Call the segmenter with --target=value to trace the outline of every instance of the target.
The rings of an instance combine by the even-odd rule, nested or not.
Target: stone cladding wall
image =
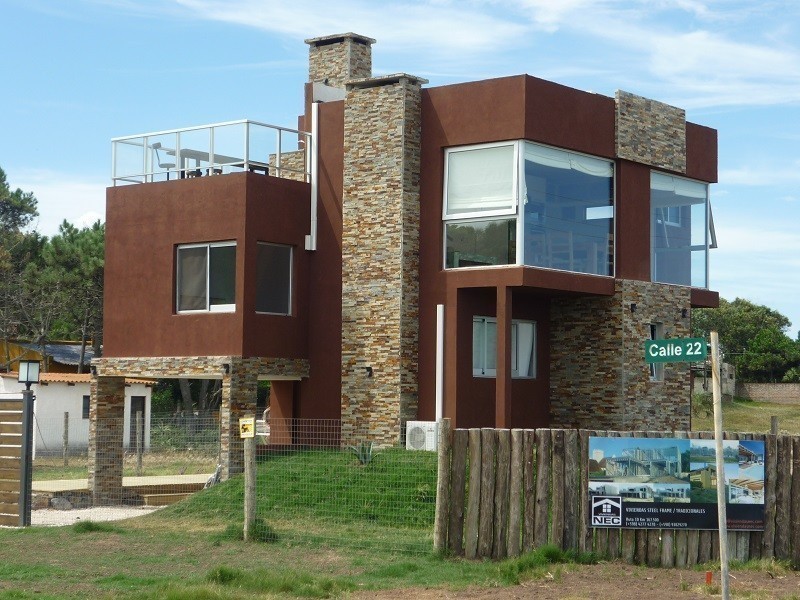
[[[371,44],[375,43],[374,39],[351,33],[342,34],[305,40],[309,47],[309,82],[320,82],[335,87],[345,87],[345,83],[351,79],[358,79],[372,77],[372,67]]]
[[[665,363],[663,381],[650,381],[649,366],[644,361],[644,342],[650,337],[650,323],[663,323],[665,338],[689,337],[690,317],[682,317],[682,309],[690,310],[690,292],[688,288],[631,280],[618,280],[614,297],[557,298],[551,302],[551,423],[553,427],[631,430],[667,430],[688,428],[690,416],[690,382],[689,363]]]
[[[308,359],[228,356],[195,356],[191,357],[144,357],[102,358],[91,361],[98,375],[92,378],[90,418],[90,442],[89,451],[90,465],[96,464],[96,470],[90,473],[90,487],[95,476],[98,494],[108,496],[107,490],[115,489],[112,496],[118,498],[121,491],[121,461],[123,441],[124,378],[132,376],[150,378],[214,378],[222,380],[222,400],[220,408],[221,461],[223,479],[243,471],[243,444],[240,438],[238,421],[240,417],[251,416],[255,413],[258,378],[306,378],[310,375]],[[118,452],[119,454],[119,470],[114,464]],[[97,407],[96,418],[92,416],[95,405]],[[115,388],[119,381],[122,388]],[[94,428],[101,428],[93,435]]]
[[[269,157],[269,175],[291,180],[305,182],[307,178],[306,175],[306,155],[304,150],[297,150],[299,151],[281,152],[281,168],[279,172],[276,165],[276,155],[272,153]]]
[[[88,455],[88,486],[91,492],[93,505],[98,506],[111,504],[122,499],[122,475],[124,451],[123,446],[125,378],[121,376],[107,377],[92,376],[90,382],[90,395],[92,400],[90,404]]]
[[[686,123],[685,110],[619,90],[616,93],[616,152],[618,157],[624,159],[682,173],[686,173]]]
[[[342,256],[343,288],[342,311],[342,443],[371,439],[382,446],[399,443],[402,421],[416,416],[417,406],[419,196],[421,125],[421,84],[426,82],[407,74],[349,83],[344,114],[344,176]]]

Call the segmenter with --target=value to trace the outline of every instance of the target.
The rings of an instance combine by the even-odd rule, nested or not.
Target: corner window
[[[524,141],[447,149],[446,151],[444,200],[445,268],[516,264],[609,276],[613,274],[614,188],[614,165],[612,161]]]
[[[220,312],[234,312],[235,305],[236,243],[232,242],[184,245],[177,247],[177,312],[197,312],[201,311]]]
[[[513,378],[536,378],[536,323],[531,321],[512,320],[511,329],[511,374]],[[497,318],[476,316],[473,320],[473,377],[496,377],[497,337]]]
[[[90,415],[90,396],[85,394],[82,398],[82,419],[89,419]]]
[[[257,267],[256,312],[283,315],[291,315],[292,263],[292,247],[283,245],[258,242]]]
[[[708,190],[708,184],[651,171],[651,265],[652,281],[704,288],[708,287],[708,250],[712,242]]]
[[[650,381],[664,381],[664,363],[649,363],[650,377]],[[663,329],[663,323],[651,323],[649,327],[650,329],[650,340],[656,340],[663,339],[664,334]]]

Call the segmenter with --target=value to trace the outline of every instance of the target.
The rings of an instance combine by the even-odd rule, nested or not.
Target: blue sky
[[[611,96],[617,88],[686,108],[688,120],[719,129],[720,182],[711,191],[719,248],[712,252],[711,287],[727,298],[743,297],[776,309],[792,319],[792,338],[800,327],[800,26],[800,2],[789,0],[411,0],[400,1],[340,0],[334,3],[308,0],[3,0],[3,34],[0,38],[0,69],[4,82],[0,103],[0,163],[13,187],[36,193],[40,208],[39,231],[50,236],[64,218],[82,225],[104,215],[104,188],[109,184],[111,137],[246,118],[295,128],[302,101],[302,84],[307,78],[307,38],[352,30],[379,40],[372,51],[374,74],[405,72],[430,79],[430,86],[523,73]]]

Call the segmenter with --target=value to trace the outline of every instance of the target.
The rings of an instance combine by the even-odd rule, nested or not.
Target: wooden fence
[[[23,403],[21,399],[12,399],[0,398],[0,526],[19,526],[22,522],[20,498],[21,498],[21,469],[23,418]]]
[[[449,430],[449,420],[445,420],[441,429],[439,451],[439,479],[434,540],[436,548],[469,558],[491,557],[497,559],[515,556],[546,544],[579,551],[594,551],[602,556],[650,566],[683,567],[719,559],[719,535],[717,531],[703,530],[593,528],[589,526],[588,449],[590,436],[713,439],[711,432],[629,432],[549,429],[466,429]],[[741,560],[771,558],[791,560],[795,566],[800,565],[800,436],[726,433],[725,439],[749,439],[765,441],[765,530],[756,532],[728,532],[729,558]]]

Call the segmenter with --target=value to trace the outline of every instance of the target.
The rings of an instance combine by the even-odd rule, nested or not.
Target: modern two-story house
[[[450,417],[456,427],[688,428],[691,378],[685,363],[650,366],[644,361],[643,342],[652,337],[687,337],[693,308],[717,306],[718,294],[708,289],[708,253],[714,242],[708,188],[717,178],[717,131],[686,121],[684,110],[622,91],[612,98],[524,75],[436,87],[408,73],[372,76],[372,39],[349,33],[307,40],[311,59],[304,107],[296,129],[281,129],[246,120],[114,139],[114,186],[108,189],[104,358],[94,361],[95,439],[117,439],[108,418],[121,414],[123,377],[202,377],[223,379],[223,459],[227,473],[240,470],[236,418],[254,410],[256,381],[270,379],[272,419],[326,419],[338,423],[333,444],[369,439],[385,445],[401,441],[405,421]],[[94,452],[95,489],[116,481],[112,455]],[[283,443],[307,443],[315,433],[312,425],[272,432]]]

